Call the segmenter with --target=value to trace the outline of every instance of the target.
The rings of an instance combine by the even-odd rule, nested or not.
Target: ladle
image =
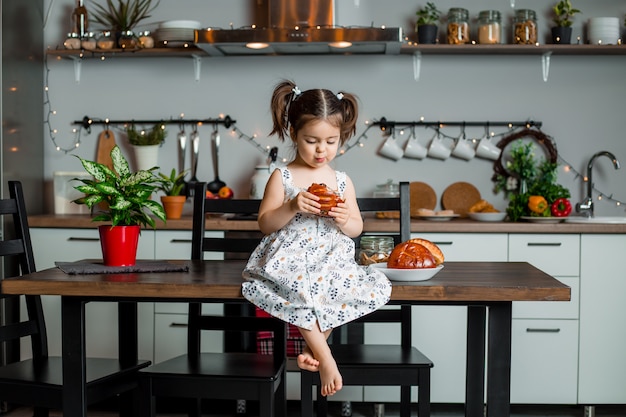
[[[214,171],[215,179],[207,184],[207,189],[213,193],[218,193],[220,189],[226,185],[219,177],[219,154],[220,136],[217,127],[215,127],[211,135],[211,140],[212,156]]]

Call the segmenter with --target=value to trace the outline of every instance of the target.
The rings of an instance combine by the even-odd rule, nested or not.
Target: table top
[[[159,301],[168,301],[185,299],[210,301],[243,299],[241,292],[242,273],[246,261],[233,260],[215,261],[170,260],[171,263],[189,265],[189,272],[171,272],[69,275],[55,267],[20,277],[7,278],[1,281],[1,291],[7,294],[79,296],[93,299],[106,298],[153,299]],[[443,269],[430,280],[415,282],[393,282],[391,301],[415,303],[443,302],[546,301],[570,301],[570,288],[544,272],[525,262],[446,262]]]

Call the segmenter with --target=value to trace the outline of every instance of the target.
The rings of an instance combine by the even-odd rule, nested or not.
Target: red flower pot
[[[107,266],[133,266],[136,262],[136,258],[138,242],[140,231],[140,226],[119,226],[103,225],[105,226],[98,226],[103,256],[103,263]]]

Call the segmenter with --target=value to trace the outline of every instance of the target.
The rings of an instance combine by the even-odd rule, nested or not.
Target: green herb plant
[[[570,194],[569,190],[556,182],[558,164],[542,159],[537,160],[535,156],[535,144],[531,142],[525,143],[520,139],[511,147],[510,156],[505,165],[509,175],[498,174],[495,179],[495,193],[502,191],[509,200],[509,204],[506,210],[511,221],[516,221],[523,216],[534,216],[547,217],[551,215],[549,208],[541,214],[533,213],[528,207],[528,200],[530,196],[535,195],[543,196],[547,201],[549,206],[557,199],[562,197],[569,198]]]
[[[578,9],[574,8],[572,5],[571,0],[560,0],[552,9],[554,14],[553,21],[557,27],[571,27],[573,23],[572,19],[574,15],[578,13],[583,13]]]
[[[101,202],[108,208],[91,219],[95,222],[100,221],[112,222],[112,226],[123,225],[138,225],[155,227],[155,220],[150,216],[149,212],[164,222],[166,221],[165,212],[161,204],[151,199],[152,194],[160,184],[159,179],[153,172],[157,167],[147,170],[140,170],[136,172],[131,172],[129,164],[117,145],[109,152],[113,163],[113,171],[103,164],[83,159],[78,156],[85,171],[91,175],[94,179],[74,178],[83,184],[73,187],[86,196],[72,201],[77,204],[84,204],[89,208],[102,207]]]
[[[187,170],[179,173],[173,168],[169,176],[161,172],[158,174],[159,178],[159,183],[157,189],[161,191],[168,196],[178,196],[182,194],[185,185],[184,178],[187,172]]]
[[[130,144],[136,146],[161,145],[167,136],[167,131],[164,124],[160,123],[156,123],[150,130],[137,130],[133,124],[128,125],[126,129],[126,133]]]
[[[427,2],[426,5],[417,11],[416,14],[418,16],[417,23],[418,26],[425,25],[436,25],[442,12],[438,10],[434,3],[430,2]]]
[[[113,0],[106,0],[106,4],[102,5],[94,2],[93,6],[95,10],[91,14],[94,20],[105,27],[113,30],[119,32],[132,30],[138,23],[150,17],[150,13],[159,5],[160,0],[116,0],[116,5]]]

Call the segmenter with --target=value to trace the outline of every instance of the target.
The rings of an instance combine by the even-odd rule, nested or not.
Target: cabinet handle
[[[79,237],[70,237],[66,240],[69,241],[86,242],[84,241],[92,242],[97,242],[101,239],[97,238]]]
[[[183,243],[187,244],[192,242],[191,239],[172,239],[171,238],[170,243]]]
[[[435,243],[437,245],[452,245],[453,243],[453,241],[438,241],[436,242],[432,242]]]
[[[185,323],[172,322],[169,327],[181,327],[185,328],[188,327],[187,323]]]
[[[551,242],[553,243],[547,242],[529,242],[528,241],[527,246],[561,246],[561,242]]]
[[[560,328],[528,328],[527,327],[526,332],[531,333],[558,333],[560,332]]]

